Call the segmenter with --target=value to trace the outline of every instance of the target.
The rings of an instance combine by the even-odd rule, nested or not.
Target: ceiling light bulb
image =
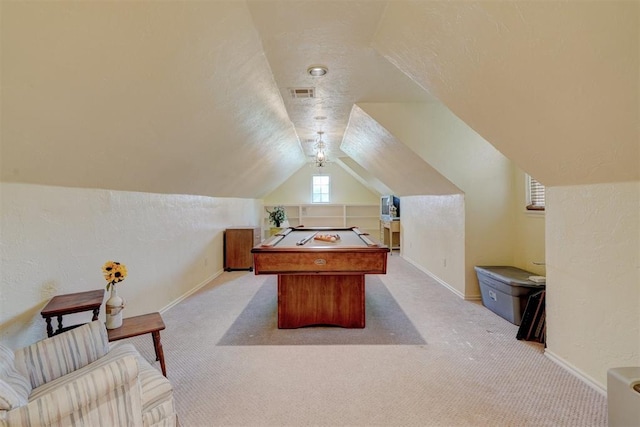
[[[328,71],[327,67],[317,65],[319,66],[313,66],[309,67],[307,71],[311,76],[316,77],[324,76]]]

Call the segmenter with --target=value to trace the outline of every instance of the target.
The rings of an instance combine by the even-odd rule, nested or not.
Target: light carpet
[[[168,377],[172,383],[181,426],[478,426],[606,426],[606,398],[544,356],[542,344],[516,340],[517,327],[475,302],[464,301],[398,256],[388,258],[388,275],[378,276],[427,345],[217,345],[265,283],[267,276],[256,276],[248,272],[226,272],[193,295],[163,314],[167,329],[162,332]],[[130,339],[151,362],[155,358],[149,335]]]

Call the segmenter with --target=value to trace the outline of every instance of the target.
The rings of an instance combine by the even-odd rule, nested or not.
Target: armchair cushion
[[[36,388],[42,385],[83,367],[95,361],[107,354],[109,347],[107,332],[103,324],[97,320],[61,334],[42,340],[15,352],[15,365],[18,370],[29,379],[32,387]]]
[[[35,399],[45,394],[49,393],[51,389],[59,388],[64,385],[84,376],[97,368],[105,366],[116,360],[129,356],[138,361],[139,379],[141,387],[141,393],[142,410],[147,411],[172,396],[172,388],[171,383],[154,368],[147,363],[132,344],[126,343],[118,345],[114,348],[105,356],[87,366],[34,389],[29,398],[31,400]]]
[[[13,387],[6,382],[0,379],[0,410],[10,410],[22,406],[27,402],[15,391]]]
[[[14,360],[14,352],[10,349],[0,344],[0,410],[9,410],[27,404],[28,398],[32,390],[31,384],[27,378],[15,369]]]
[[[36,389],[26,405],[6,413],[4,420],[0,420],[0,424],[12,426],[57,426],[80,425],[87,426],[94,425],[137,426],[142,425],[142,410],[136,357],[126,356],[85,371],[83,376],[75,376],[69,381],[54,381],[52,385],[47,384],[42,392]]]

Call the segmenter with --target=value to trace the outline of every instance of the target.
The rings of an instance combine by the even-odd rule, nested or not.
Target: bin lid
[[[546,283],[539,283],[529,280],[529,276],[534,276],[537,274],[512,266],[475,266],[475,270],[478,272],[483,272],[503,282],[521,286],[534,287],[545,287]]]

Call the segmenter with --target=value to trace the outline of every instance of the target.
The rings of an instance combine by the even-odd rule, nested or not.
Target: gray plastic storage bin
[[[522,318],[529,296],[534,292],[545,289],[545,283],[537,283],[529,280],[528,277],[536,275],[534,273],[511,266],[476,266],[475,268],[480,286],[483,304],[492,311],[507,320],[516,325],[520,325]]]

